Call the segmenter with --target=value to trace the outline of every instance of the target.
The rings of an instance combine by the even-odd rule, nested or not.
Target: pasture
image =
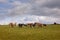
[[[25,27],[21,28],[17,27],[17,26],[13,28],[8,27],[10,26],[4,25],[2,26],[0,26],[0,40],[60,40],[60,25],[47,25],[46,27],[44,26],[41,28],[36,27],[34,28]]]

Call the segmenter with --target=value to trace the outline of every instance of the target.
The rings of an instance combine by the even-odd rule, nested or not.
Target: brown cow
[[[41,23],[34,23],[36,27],[37,24],[38,27],[42,27],[44,25]]]
[[[32,28],[33,27],[33,23],[28,23],[26,24]]]
[[[15,24],[11,23],[8,25],[13,28],[15,26],[13,25]]]

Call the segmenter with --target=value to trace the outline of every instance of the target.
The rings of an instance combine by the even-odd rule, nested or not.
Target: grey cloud
[[[60,0],[47,0],[42,6],[50,8],[60,8]]]
[[[60,10],[59,12],[60,8],[59,10],[60,5],[58,4],[60,4],[60,0],[29,0],[29,2],[27,3],[23,3],[20,1],[21,2],[17,1],[15,1],[11,4],[16,7],[13,8],[8,10],[8,14],[7,12],[6,16],[10,16],[10,17],[14,16],[27,15],[32,15],[45,16],[49,16],[58,17],[56,18],[60,17]],[[38,1],[38,2],[37,3],[37,1]]]
[[[6,13],[5,14],[0,14],[0,20],[4,20],[5,19],[11,18],[14,21],[16,19],[17,21],[16,16],[19,16],[17,17],[18,19],[21,19],[21,20],[18,21],[34,21],[35,19],[36,18],[37,21],[39,21],[39,19],[37,19],[38,17],[37,16],[46,16],[46,18],[48,18],[48,20],[47,21],[52,22],[53,21],[54,22],[54,19],[53,18],[58,18],[58,20],[55,21],[60,22],[60,21],[58,21],[60,19],[60,5],[59,4],[60,4],[60,0],[49,0],[49,1],[48,0],[34,0],[32,1],[32,0],[29,0],[29,2],[26,3],[27,2],[15,1],[11,3],[12,6],[15,6],[13,8],[10,9],[3,9],[3,10],[1,9],[4,12],[3,10],[5,10]],[[21,15],[25,15],[23,16],[25,19],[22,20],[22,18]],[[27,16],[27,15],[35,15],[31,17],[31,16]],[[47,22],[45,21],[47,19],[43,20],[43,22]],[[18,18],[18,17],[21,17],[21,18]],[[36,17],[34,17],[36,15]],[[27,16],[26,18],[25,16]],[[14,19],[14,17],[16,18]],[[50,18],[50,17],[52,17]],[[33,17],[33,18],[32,17]],[[14,20],[13,19],[14,19]],[[50,19],[51,19],[51,20]],[[42,20],[41,21],[42,21]],[[49,20],[50,20],[50,21]]]
[[[59,9],[60,8],[60,0],[45,0],[45,2],[42,3],[36,3],[34,2],[31,9],[31,13],[29,13],[34,15],[42,15],[42,16],[53,16],[53,17],[60,17],[60,9]],[[36,0],[36,1],[39,1],[39,0]],[[41,1],[42,1],[42,0]],[[44,1],[44,0],[43,0]]]

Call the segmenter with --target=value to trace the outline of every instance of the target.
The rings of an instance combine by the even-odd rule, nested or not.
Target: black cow
[[[54,22],[54,26],[55,25],[58,23]]]
[[[21,27],[24,25],[19,23],[18,26]]]
[[[48,26],[45,24],[43,24],[43,26]]]

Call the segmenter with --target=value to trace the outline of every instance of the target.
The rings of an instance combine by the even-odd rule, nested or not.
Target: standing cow
[[[41,27],[44,25],[41,23],[34,23],[34,26],[38,25],[36,26]]]
[[[13,25],[15,24],[11,23],[8,25],[13,28],[15,26]]]

